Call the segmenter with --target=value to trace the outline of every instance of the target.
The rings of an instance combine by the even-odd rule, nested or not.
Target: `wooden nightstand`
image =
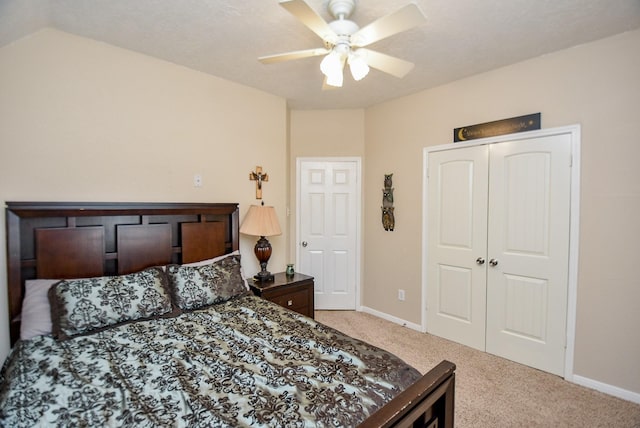
[[[254,294],[279,305],[292,310],[309,317],[314,318],[314,278],[303,274],[297,273],[289,277],[283,272],[274,274],[274,280],[262,283],[258,281],[250,280],[249,285]]]

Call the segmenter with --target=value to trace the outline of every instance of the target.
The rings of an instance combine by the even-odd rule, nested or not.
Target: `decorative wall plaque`
[[[541,129],[541,113],[536,113],[527,115],[506,119],[457,128],[453,131],[454,142],[458,142],[514,133]]]

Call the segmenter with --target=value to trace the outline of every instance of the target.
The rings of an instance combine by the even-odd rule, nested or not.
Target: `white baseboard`
[[[630,391],[611,385],[574,374],[571,381],[579,385],[589,388],[629,401],[640,404],[640,393]]]
[[[358,310],[375,316],[394,323],[401,325],[420,332],[423,332],[421,326],[421,325],[409,322],[400,318],[396,317],[390,315],[373,309],[365,306],[360,306]]]

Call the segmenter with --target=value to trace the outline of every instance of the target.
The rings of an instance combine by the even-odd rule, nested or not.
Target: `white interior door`
[[[486,271],[487,211],[488,151],[485,145],[430,153],[428,168],[429,179],[428,186],[429,197],[428,210],[428,256],[427,320],[429,332],[480,350],[485,350],[486,288]]]
[[[489,224],[488,257],[490,262],[488,268],[486,351],[561,376],[564,370],[569,261],[571,136],[564,134],[520,141],[492,144],[490,152]]]
[[[297,242],[299,271],[312,275],[315,279],[315,309],[345,309],[354,310],[356,306],[357,281],[359,277],[358,230],[360,205],[359,178],[359,161],[349,161],[300,160],[298,164],[298,238]]]

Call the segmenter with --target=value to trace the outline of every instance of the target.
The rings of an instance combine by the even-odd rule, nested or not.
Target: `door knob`
[[[492,267],[496,267],[494,266],[498,265],[498,260],[491,258],[493,259],[490,259],[489,263]]]
[[[300,244],[304,247],[307,247],[308,243],[305,241],[304,241]]]
[[[481,257],[479,257],[476,259],[476,263],[479,265],[483,265],[485,263],[485,259]]]

